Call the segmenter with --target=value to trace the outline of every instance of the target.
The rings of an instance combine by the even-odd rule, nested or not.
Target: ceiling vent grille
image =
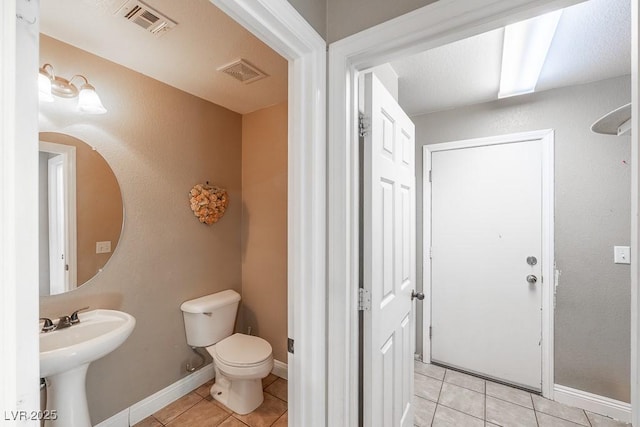
[[[268,75],[243,59],[241,59],[216,69],[228,75],[229,75],[243,83],[248,84],[267,77]]]
[[[176,23],[164,15],[138,0],[127,0],[114,14],[120,16],[131,22],[136,24],[148,32],[159,37],[175,27]]]

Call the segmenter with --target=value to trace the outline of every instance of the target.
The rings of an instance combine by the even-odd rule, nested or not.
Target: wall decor
[[[229,202],[228,192],[220,187],[209,185],[208,181],[204,184],[197,184],[191,189],[189,193],[191,209],[200,222],[209,225],[217,222],[224,214]]]

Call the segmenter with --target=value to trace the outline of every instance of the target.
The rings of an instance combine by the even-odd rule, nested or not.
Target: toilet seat
[[[220,362],[227,366],[240,368],[257,366],[262,364],[272,357],[272,347],[267,341],[259,337],[236,333],[220,341],[211,348],[211,354]]]

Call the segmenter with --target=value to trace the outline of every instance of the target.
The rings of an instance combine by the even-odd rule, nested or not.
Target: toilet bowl
[[[215,370],[215,382],[211,389],[212,397],[233,411],[239,414],[246,414],[253,411],[262,404],[264,398],[261,380],[269,374],[273,368],[272,347],[267,341],[259,337],[233,332],[240,295],[231,289],[184,302],[180,307],[183,312],[187,342],[192,348],[205,347],[208,353],[212,356]]]
[[[261,380],[269,374],[273,368],[272,348],[268,342],[258,337],[237,333],[206,349],[213,358],[215,370],[215,382],[211,389],[211,394],[213,398],[239,414],[246,414],[251,412],[262,404],[264,398]]]

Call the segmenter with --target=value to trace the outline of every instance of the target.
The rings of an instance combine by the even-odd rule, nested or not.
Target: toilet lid
[[[226,338],[214,345],[216,354],[222,362],[235,366],[252,365],[257,364],[269,358],[272,354],[272,347],[267,341],[261,338],[243,334],[238,333]]]

